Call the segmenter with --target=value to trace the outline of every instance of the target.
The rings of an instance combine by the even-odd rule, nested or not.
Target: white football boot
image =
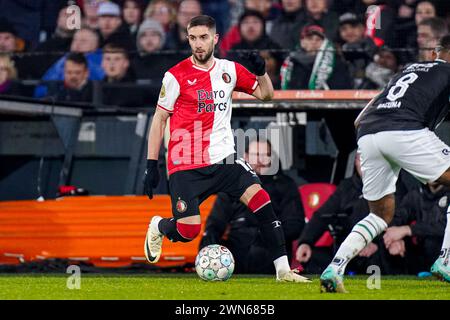
[[[163,234],[159,231],[158,226],[159,221],[162,219],[160,216],[154,216],[151,220],[150,224],[149,224],[147,232],[144,246],[144,250],[146,258],[149,263],[157,263],[161,255],[162,250]]]
[[[286,272],[282,273],[280,271],[280,275],[277,275],[277,281],[280,282],[289,282],[306,283],[310,283],[312,282],[309,278],[301,276],[298,272],[298,271],[294,269],[295,270],[290,270]]]

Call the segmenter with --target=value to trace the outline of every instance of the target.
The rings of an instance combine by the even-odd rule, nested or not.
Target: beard
[[[205,52],[199,53],[192,51],[193,54],[195,58],[198,62],[203,63],[207,62],[211,57],[213,53],[213,49],[211,48],[210,50]]]

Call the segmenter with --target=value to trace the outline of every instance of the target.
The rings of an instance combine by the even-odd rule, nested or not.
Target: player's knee
[[[182,242],[188,242],[194,239],[200,232],[201,228],[201,224],[199,223],[193,224],[189,224],[181,222],[176,222],[177,231],[184,241]]]
[[[261,189],[255,193],[248,203],[248,208],[254,213],[256,212],[271,202],[269,194],[263,189]]]

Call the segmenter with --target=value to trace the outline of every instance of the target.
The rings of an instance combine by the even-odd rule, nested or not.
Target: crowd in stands
[[[186,34],[186,26],[191,18],[200,14],[209,14],[215,18],[220,39],[215,56],[245,63],[241,58],[242,52],[255,49],[265,58],[267,69],[276,89],[381,89],[397,70],[408,63],[431,59],[431,52],[440,37],[448,32],[450,10],[446,0],[202,0],[48,0],[24,1],[5,0],[0,5],[0,60],[3,66],[0,87],[0,95],[19,95],[54,101],[77,102],[134,107],[152,104],[156,96],[145,92],[157,91],[165,71],[191,53]],[[135,95],[123,94],[127,90],[134,90]]]

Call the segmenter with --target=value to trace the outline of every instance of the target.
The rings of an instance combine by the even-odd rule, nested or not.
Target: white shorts
[[[365,135],[358,140],[358,151],[361,156],[361,166],[363,185],[363,192],[364,198],[370,201],[376,201],[387,195],[395,192],[397,179],[401,168],[402,168],[414,176],[423,183],[436,181],[450,166],[450,147],[443,142],[432,132],[426,128],[425,129],[406,131],[386,131]]]

